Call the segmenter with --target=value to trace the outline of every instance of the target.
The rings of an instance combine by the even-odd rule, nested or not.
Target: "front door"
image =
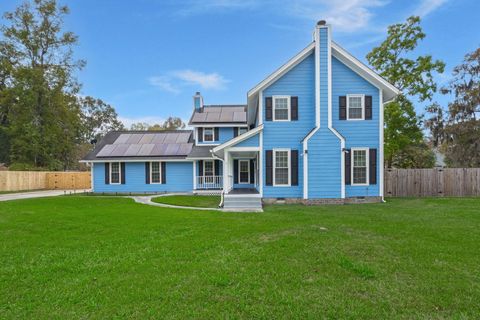
[[[242,184],[249,184],[250,182],[250,160],[239,160],[239,183]]]

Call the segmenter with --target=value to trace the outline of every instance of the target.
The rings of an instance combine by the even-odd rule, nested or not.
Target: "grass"
[[[172,205],[183,206],[195,207],[212,208],[216,208],[220,205],[221,198],[220,196],[188,195],[174,195],[170,196],[166,196],[153,198],[152,201],[154,202]]]
[[[375,204],[311,207],[290,205],[265,207],[265,213],[229,213],[162,208],[138,204],[127,198],[89,197],[72,196],[0,202],[0,318],[66,319],[103,318],[167,318],[174,319],[197,318],[253,318],[276,319],[304,318],[369,319],[460,319],[477,318],[480,313],[480,199],[394,199],[385,204]]]

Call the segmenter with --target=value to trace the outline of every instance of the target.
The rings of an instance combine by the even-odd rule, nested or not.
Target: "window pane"
[[[239,167],[240,175],[239,173],[240,181],[238,182],[243,183],[248,183],[249,181],[249,161],[239,161]]]
[[[349,97],[349,106],[348,115],[349,119],[362,119],[362,110],[363,112],[362,103],[362,97]]]
[[[213,162],[211,161],[205,161],[204,166],[204,175],[207,176],[212,176],[214,175]]]
[[[247,132],[248,131],[247,128],[243,127],[241,127],[241,129],[240,127],[238,131],[239,135],[240,135]]]
[[[280,185],[286,185],[289,183],[288,170],[289,161],[288,156],[288,151],[276,151],[275,154],[275,184]]]
[[[288,98],[275,98],[275,111],[274,109],[275,115],[275,120],[288,120]]]
[[[158,162],[152,162],[151,165],[151,183],[160,183],[160,163]]]
[[[111,183],[120,183],[120,164],[118,163],[111,163]]]
[[[353,183],[358,184],[363,184],[367,182],[367,158],[366,151],[364,150],[354,150],[353,153]]]
[[[214,139],[213,134],[214,136],[214,132],[213,128],[204,128],[204,141],[213,141]]]

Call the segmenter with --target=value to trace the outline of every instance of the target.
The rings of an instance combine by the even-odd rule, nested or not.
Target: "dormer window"
[[[348,95],[347,98],[347,120],[364,120],[365,116],[365,106],[364,95]]]
[[[249,130],[248,129],[247,127],[239,127],[238,130],[238,134],[240,135],[245,133]]]
[[[214,129],[210,127],[211,128],[206,127],[203,131],[203,141],[206,142],[213,142],[214,140]]]
[[[274,96],[273,99],[273,120],[276,121],[290,121],[290,97],[288,96]]]

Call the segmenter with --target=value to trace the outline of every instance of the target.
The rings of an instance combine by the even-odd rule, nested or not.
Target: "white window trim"
[[[346,119],[350,121],[366,120],[365,119],[365,95],[363,94],[348,94],[346,98],[347,98],[347,106],[346,111],[347,115]],[[350,98],[354,98],[356,97],[360,97],[361,99],[362,113],[362,117],[360,118],[350,119],[349,113],[350,105]]]
[[[150,171],[149,169],[150,177],[150,184],[162,184],[162,162],[158,161],[153,161],[151,162],[150,163]],[[159,182],[153,182],[152,175],[153,169],[152,171],[153,166],[151,165],[154,163],[158,163],[159,165]]]
[[[208,176],[206,174],[206,166],[205,166],[207,162],[212,163],[212,177],[216,176],[215,175],[215,164],[214,160],[204,160],[203,163],[203,177],[204,177]]]
[[[238,184],[251,184],[250,179],[250,160],[238,160]],[[247,162],[248,182],[241,182],[241,178],[240,180],[241,174],[240,176],[241,170],[240,171],[241,166],[241,162]]]
[[[291,149],[285,148],[274,149],[272,150],[273,164],[273,186],[280,187],[290,187],[291,185]],[[276,184],[276,152],[278,152],[279,151],[287,151],[288,153],[287,157],[288,165],[288,184]]]
[[[203,137],[203,141],[201,142],[214,143],[216,141],[215,132],[215,128],[213,127],[207,127],[203,128],[203,133],[202,131]],[[206,129],[211,129],[212,131],[212,140],[210,141],[206,141],[205,136]]]
[[[351,160],[351,185],[354,186],[368,186],[369,184],[369,148],[351,148]],[[354,183],[354,174],[353,176],[354,168],[354,151],[365,151],[366,157],[366,183]]]
[[[121,171],[121,162],[110,162],[109,167],[109,184],[111,184],[116,185],[121,184],[122,180]],[[112,182],[112,164],[114,163],[118,163],[119,177],[119,182]]]
[[[272,121],[279,122],[284,122],[291,121],[291,96],[281,95],[283,96],[278,95],[276,96],[272,96]],[[276,115],[275,110],[276,99],[283,99],[281,98],[286,98],[287,100],[287,110],[288,118],[286,119],[276,119]]]

